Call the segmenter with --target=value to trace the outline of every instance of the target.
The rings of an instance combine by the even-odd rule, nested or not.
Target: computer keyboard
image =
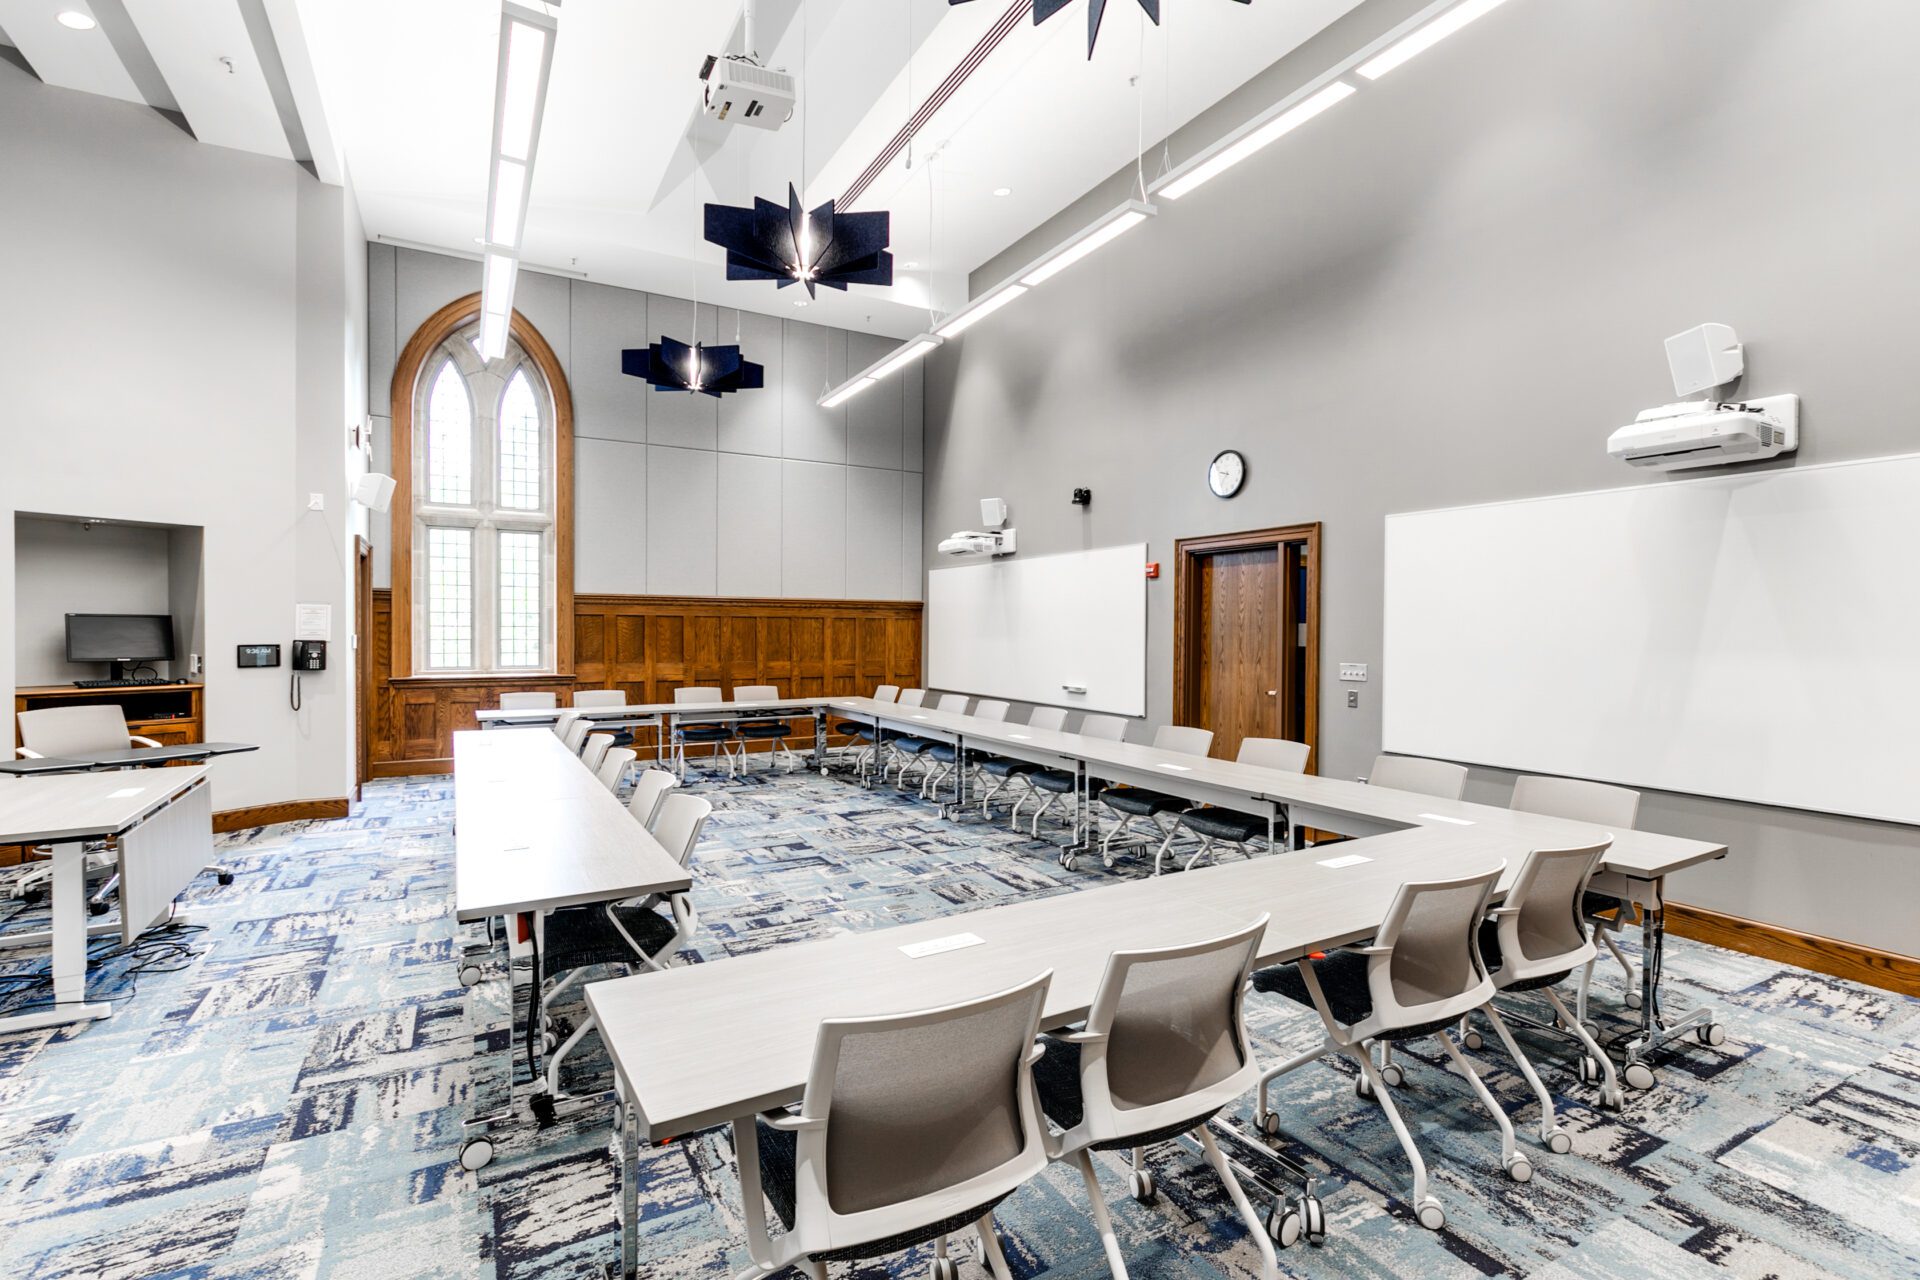
[[[73,684],[79,688],[95,689],[102,688],[118,688],[163,685],[171,682],[167,678],[155,676],[147,677],[107,678],[75,680]]]

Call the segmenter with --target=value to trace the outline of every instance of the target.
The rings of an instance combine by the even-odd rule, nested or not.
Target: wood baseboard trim
[[[1674,934],[1910,996],[1920,996],[1920,957],[1913,957],[1701,908],[1670,902],[1667,907],[1667,929]]]
[[[287,801],[218,811],[213,814],[213,829],[217,832],[226,832],[301,820],[343,818],[350,814],[350,802],[347,797]]]
[[[453,762],[449,757],[416,760],[370,761],[368,770],[370,779],[377,779],[453,773]]]

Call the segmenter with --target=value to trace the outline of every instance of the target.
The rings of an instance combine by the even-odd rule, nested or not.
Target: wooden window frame
[[[1320,645],[1321,523],[1315,522],[1250,531],[1177,539],[1174,554],[1175,596],[1173,674],[1173,723],[1196,724],[1201,710],[1198,686],[1198,665],[1190,648],[1200,633],[1200,558],[1217,554],[1299,545],[1307,573],[1306,638],[1305,670],[1302,690],[1304,737],[1313,750],[1306,772],[1318,773],[1320,762]],[[1291,613],[1291,606],[1283,599],[1283,617]]]
[[[421,373],[448,338],[480,317],[481,295],[476,292],[452,301],[429,317],[410,338],[397,360],[391,386],[391,466],[395,487],[389,522],[392,604],[390,659],[392,679],[420,682],[472,683],[477,680],[549,680],[573,675],[574,531],[574,468],[573,417],[570,389],[562,366],[544,337],[516,309],[511,316],[510,334],[534,362],[545,381],[553,401],[554,485],[554,673],[512,671],[489,676],[470,672],[416,675],[414,667],[413,624],[414,443],[416,384]]]

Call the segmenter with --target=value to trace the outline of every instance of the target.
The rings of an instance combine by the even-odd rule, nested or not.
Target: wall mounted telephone
[[[291,648],[291,680],[289,701],[292,709],[297,712],[302,708],[301,674],[326,671],[327,639],[331,631],[331,605],[324,603],[302,603],[295,605],[294,637]]]
[[[322,671],[326,669],[327,642],[323,640],[293,640],[292,645],[292,665],[295,671]]]

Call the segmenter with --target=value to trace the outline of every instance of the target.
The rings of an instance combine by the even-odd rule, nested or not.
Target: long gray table
[[[258,750],[257,744],[222,742],[169,744],[153,747],[126,748],[60,757],[34,757],[0,762],[0,773],[22,776],[36,776],[89,771],[154,767],[185,762],[200,762],[221,756]]]
[[[825,771],[828,711],[837,701],[830,697],[799,697],[770,700],[677,702],[580,708],[567,707],[523,710],[483,709],[474,714],[482,730],[510,728],[552,727],[566,714],[585,719],[599,727],[614,729],[653,727],[658,730],[658,745],[663,747],[676,725],[690,720],[703,722],[751,720],[811,719],[815,728],[812,766]]]

